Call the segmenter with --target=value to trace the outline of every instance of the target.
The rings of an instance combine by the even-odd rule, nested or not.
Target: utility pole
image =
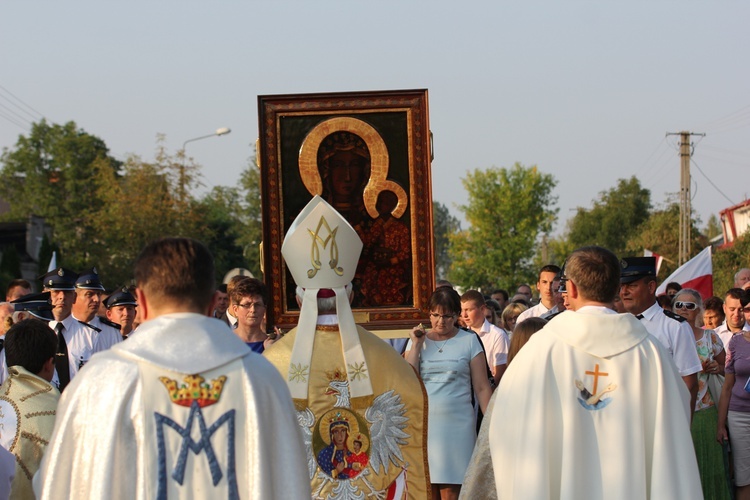
[[[692,135],[705,137],[705,133],[696,133],[685,131],[678,133],[668,133],[665,135],[680,135],[680,140],[679,144],[680,148],[681,171],[680,182],[680,205],[679,238],[678,265],[682,265],[691,258],[690,245],[692,233],[691,228],[691,188],[690,161],[693,150],[693,145],[690,141]]]

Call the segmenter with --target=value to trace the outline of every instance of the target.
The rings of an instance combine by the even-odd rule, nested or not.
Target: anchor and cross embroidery
[[[181,425],[168,416],[154,412],[156,426],[158,453],[158,483],[157,498],[161,500],[167,498],[169,476],[167,471],[168,441],[165,428],[172,428],[182,439],[176,457],[174,467],[169,475],[178,485],[183,485],[188,468],[188,456],[191,451],[197,461],[204,453],[214,488],[218,485],[224,476],[220,462],[222,461],[215,451],[215,447],[227,449],[227,455],[225,460],[228,497],[229,500],[239,499],[235,462],[235,409],[230,410],[220,416],[211,425],[207,423],[202,409],[218,402],[228,377],[221,376],[207,384],[201,375],[189,375],[184,378],[185,384],[180,384],[176,381],[163,376],[159,378],[166,388],[172,403],[190,409],[185,425]],[[226,445],[214,441],[217,431],[226,424]],[[196,424],[198,439],[193,438]]]
[[[600,371],[600,364],[596,363],[593,370],[589,370],[585,371],[585,376],[593,377],[593,382],[592,391],[587,388],[583,381],[576,379],[574,383],[579,392],[578,401],[583,407],[589,410],[600,410],[607,406],[611,401],[612,397],[604,397],[604,395],[613,391],[618,387],[615,383],[608,383],[603,389],[599,390],[599,378],[609,378],[609,372]]]

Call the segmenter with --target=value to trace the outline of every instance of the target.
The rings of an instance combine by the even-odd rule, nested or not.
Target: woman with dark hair
[[[712,296],[707,299],[704,303],[702,320],[704,328],[714,330],[720,326],[725,321],[725,315],[723,307],[724,302],[720,297]]]
[[[427,390],[429,404],[428,427],[428,457],[433,499],[457,499],[473,449],[476,436],[476,427],[472,399],[472,391],[476,394],[481,411],[485,412],[492,392],[488,378],[485,355],[477,334],[458,328],[456,323],[461,311],[460,297],[455,290],[441,286],[432,295],[429,302],[431,329],[427,331],[421,324],[412,329],[404,357],[419,373]]]

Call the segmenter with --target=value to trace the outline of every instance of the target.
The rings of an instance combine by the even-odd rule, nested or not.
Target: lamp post
[[[179,189],[180,193],[180,201],[184,203],[185,197],[185,164],[186,160],[185,149],[188,143],[212,137],[225,135],[230,133],[231,129],[227,127],[223,127],[216,130],[214,133],[201,136],[184,141],[182,149],[182,163],[180,167]]]

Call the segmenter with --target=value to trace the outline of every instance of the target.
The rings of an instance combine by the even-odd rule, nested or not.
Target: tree
[[[195,209],[203,216],[204,222],[199,240],[204,242],[214,256],[218,282],[230,269],[246,266],[242,247],[237,243],[244,230],[241,220],[240,212],[242,211],[241,196],[238,189],[220,186],[216,186],[198,202]]]
[[[568,222],[568,239],[573,249],[588,245],[598,245],[609,249],[617,255],[621,255],[625,251],[628,241],[638,226],[645,222],[649,217],[651,207],[650,190],[641,187],[640,183],[636,177],[632,177],[628,180],[624,179],[618,179],[617,186],[599,194],[599,198],[593,201],[593,207],[589,209],[578,207],[576,215]]]
[[[468,194],[469,203],[460,207],[469,225],[469,229],[451,235],[450,255],[452,262],[449,280],[466,287],[488,289],[497,286],[511,290],[517,283],[535,279],[535,272],[531,267],[535,251],[535,245],[540,234],[549,232],[556,219],[557,210],[557,198],[551,194],[557,182],[552,175],[538,172],[536,166],[527,167],[517,163],[511,168],[493,168],[483,171],[477,169],[469,173],[462,182]]]
[[[252,159],[248,161],[248,168],[241,174],[240,185],[244,192],[242,207],[239,218],[244,230],[238,239],[238,244],[242,247],[247,267],[255,276],[260,277],[260,244],[262,240],[262,218],[260,184],[260,170],[256,163]]]
[[[706,227],[704,231],[707,238],[710,240],[723,233],[722,227],[717,216],[715,214],[711,214],[707,222]]]
[[[668,276],[678,267],[679,230],[680,208],[678,203],[670,203],[666,208],[653,211],[647,220],[631,233],[624,254],[620,254],[621,257],[628,256],[642,256],[645,248],[665,257],[658,275],[664,277]],[[696,223],[692,220],[691,255],[695,255],[708,245],[708,241],[696,228]]]
[[[714,294],[723,298],[725,292],[734,286],[734,274],[742,268],[750,267],[750,231],[747,231],[735,239],[732,245],[718,250],[713,254],[713,262]]]
[[[194,221],[189,204],[185,205],[185,211],[175,195],[176,187],[171,176],[167,175],[168,164],[145,162],[135,155],[126,158],[121,175],[115,175],[105,169],[98,169],[96,180],[98,189],[108,194],[109,202],[100,211],[94,221],[97,238],[87,243],[90,264],[97,266],[103,281],[108,286],[129,284],[132,279],[132,264],[143,247],[152,240],[167,236],[190,236],[197,233],[196,229],[188,230],[186,221]]]
[[[33,214],[44,218],[53,229],[53,240],[60,250],[60,260],[70,267],[81,268],[87,260],[87,246],[81,244],[97,237],[91,221],[109,200],[105,193],[100,192],[92,180],[96,169],[105,169],[115,176],[120,163],[109,155],[109,151],[104,141],[80,129],[71,121],[64,125],[50,124],[43,120],[33,125],[29,136],[20,136],[13,150],[4,148],[0,161],[0,195],[11,204],[5,220],[25,220]]]
[[[436,278],[441,278],[447,275],[451,265],[451,260],[449,250],[450,236],[461,230],[459,220],[451,215],[447,207],[443,204],[439,202],[433,201],[433,222],[434,244]]]

